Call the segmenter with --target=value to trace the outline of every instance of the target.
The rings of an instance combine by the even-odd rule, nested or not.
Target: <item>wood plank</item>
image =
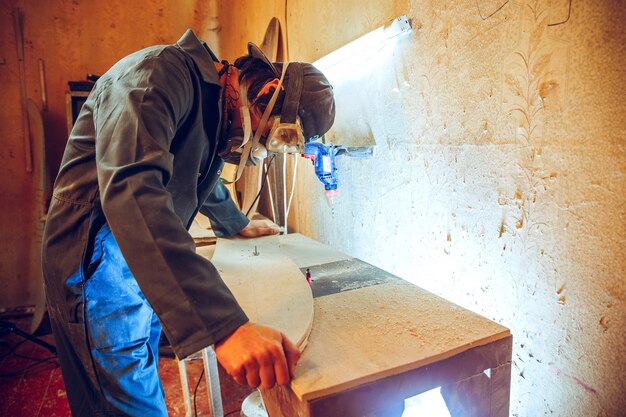
[[[223,178],[227,181],[232,183],[224,183],[225,186],[228,190],[233,200],[238,208],[242,209],[238,192],[234,183],[231,182],[235,180],[237,172],[237,166],[229,163],[225,163],[222,169],[221,178]]]
[[[309,400],[326,396],[398,374],[449,358],[469,349],[509,337],[510,331],[502,326],[405,281],[395,281],[378,285],[319,298],[315,302],[315,326],[312,331],[309,346],[300,361],[291,388],[300,399]]]
[[[32,243],[29,269],[31,278],[35,278],[31,287],[32,294],[31,298],[35,304],[35,309],[32,321],[30,325],[30,333],[34,333],[41,323],[46,309],[46,303],[43,274],[41,266],[41,245],[47,212],[47,202],[49,198],[49,185],[46,160],[45,131],[41,112],[36,104],[31,98],[27,102],[30,138],[32,145],[34,166],[32,178],[37,201],[36,222],[37,222],[33,245]]]
[[[281,331],[297,346],[303,351],[313,322],[314,309],[311,288],[297,266],[281,252],[278,236],[268,236],[254,239],[238,238],[218,239],[214,254],[211,260],[218,270],[222,278],[231,290],[252,322],[273,327]]]
[[[362,415],[370,409],[391,407],[405,399],[441,386],[444,399],[451,390],[447,386],[454,385],[458,382],[482,374],[485,369],[496,369],[510,364],[511,350],[511,336],[485,345],[475,347],[449,358],[417,368],[401,374],[397,374],[383,379],[348,390],[312,400],[309,404],[315,415],[322,415],[330,410],[343,410],[341,414],[345,417]],[[484,410],[483,416],[489,416],[489,407]],[[483,394],[489,397],[489,390]],[[496,386],[493,381],[491,387]],[[504,388],[509,388],[505,383]]]
[[[485,417],[490,415],[491,405],[491,380],[485,373],[481,372],[470,377],[466,378],[442,388],[441,394],[452,417]]]

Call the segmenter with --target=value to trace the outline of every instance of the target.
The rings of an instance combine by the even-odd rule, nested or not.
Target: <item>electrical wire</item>
[[[295,194],[295,190],[297,171],[298,162],[299,158],[299,154],[294,154],[295,159],[294,164],[294,168],[292,178],[292,186],[288,204],[287,206],[285,218],[287,219],[289,214],[294,194]]]
[[[253,208],[260,197],[265,186],[268,180],[269,169],[276,155],[272,155],[264,174],[264,179],[261,185],[261,187],[251,205],[245,214],[247,217]]]
[[[53,362],[52,360],[58,358],[55,356],[51,356],[49,357],[40,359],[33,363],[29,365],[13,371],[9,372],[1,372],[0,377],[13,377],[18,375],[22,373],[39,365],[46,363],[57,367],[59,366],[58,362]]]
[[[5,348],[7,349],[7,352],[0,356],[0,359],[3,359],[11,355],[19,358],[34,361],[34,363],[9,372],[0,372],[0,377],[12,377],[18,375],[39,365],[46,364],[54,365],[55,367],[59,366],[58,360],[56,355],[51,356],[42,358],[33,357],[28,355],[24,355],[16,352],[16,349],[26,342],[28,340],[24,340],[19,342],[12,346],[9,346],[8,343],[3,343]]]
[[[10,346],[9,343],[3,340],[0,340],[0,346],[1,346],[7,350],[7,352],[1,355],[0,356],[0,360],[5,358],[6,357],[15,353],[15,349],[27,341],[28,340],[24,339],[13,346]]]
[[[201,382],[204,375],[204,367],[199,377],[196,385],[194,389],[193,398],[194,416],[196,417],[198,416],[197,409],[196,401],[198,386],[199,388],[200,382]]]
[[[282,201],[283,205],[282,209],[283,213],[283,232],[285,235],[288,234],[288,220],[286,216],[287,212],[287,180],[286,167],[287,155],[283,154],[282,180]]]
[[[272,216],[272,220],[275,224],[276,222],[276,212],[274,204],[272,188],[271,182],[269,176],[266,179],[268,187],[268,195],[269,197]],[[267,165],[267,168],[269,172],[269,165]]]
[[[196,417],[198,417],[196,399],[197,395],[197,391],[201,381],[204,375],[204,368],[203,368],[198,380],[198,381],[194,389],[194,395],[193,393],[194,399],[193,398],[194,415]],[[236,413],[240,412],[239,408],[229,412],[225,414],[224,413],[224,417],[227,417]]]
[[[51,361],[51,358],[57,358],[56,354],[46,358],[31,357],[33,356],[24,355],[17,353],[14,352],[13,355],[18,358],[34,361],[42,362],[46,362],[55,365],[59,363]]]

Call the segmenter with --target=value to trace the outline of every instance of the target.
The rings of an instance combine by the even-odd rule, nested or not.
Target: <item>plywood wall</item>
[[[409,14],[414,32],[372,61],[372,65],[347,66],[334,81],[339,111],[333,139],[340,144],[365,135],[376,143],[376,157],[366,160],[339,159],[341,194],[332,216],[310,166],[301,163],[289,227],[372,263],[511,328],[514,338],[514,355],[511,416],[618,416],[626,407],[625,302],[626,188],[626,109],[622,92],[626,90],[626,8],[621,0],[573,0],[568,20],[570,0],[495,0],[281,1],[237,0],[229,3],[162,0],[135,3],[118,1],[3,1],[0,17],[0,76],[3,88],[0,130],[1,208],[0,306],[29,304],[34,280],[28,267],[36,225],[32,178],[25,174],[14,42],[10,12],[15,5],[23,8],[28,95],[38,101],[37,59],[45,59],[50,107],[45,115],[52,172],[58,163],[66,137],[64,99],[67,80],[101,72],[125,54],[146,45],[174,41],[191,26],[230,61],[244,52],[246,41],[260,42],[268,20],[277,15],[287,29],[291,60],[312,60],[400,14]]]

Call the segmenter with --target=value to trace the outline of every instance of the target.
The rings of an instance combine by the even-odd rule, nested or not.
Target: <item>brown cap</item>
[[[332,87],[323,73],[309,63],[291,62],[288,67],[284,82],[286,94],[281,115],[281,121],[288,122],[295,122],[295,115],[291,115],[291,108],[297,109],[297,114],[300,118],[305,139],[308,139],[325,134],[333,124],[335,116],[335,104]],[[261,50],[261,49],[252,43],[248,43],[248,54],[263,61],[275,72],[276,78],[280,78],[282,70],[282,63],[272,63]]]

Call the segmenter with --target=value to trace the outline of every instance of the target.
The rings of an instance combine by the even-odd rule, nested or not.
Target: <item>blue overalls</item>
[[[144,296],[123,257],[109,226],[105,224],[96,235],[92,258],[87,270],[89,277],[78,271],[67,283],[76,286],[76,290],[82,292],[82,302],[77,303],[78,314],[82,315],[86,341],[90,353],[89,362],[83,364],[88,370],[94,395],[88,407],[104,416],[128,415],[133,416],[167,416],[163,390],[158,374],[158,345],[161,332],[161,326],[156,315]],[[98,399],[101,395],[107,401],[98,404]]]

